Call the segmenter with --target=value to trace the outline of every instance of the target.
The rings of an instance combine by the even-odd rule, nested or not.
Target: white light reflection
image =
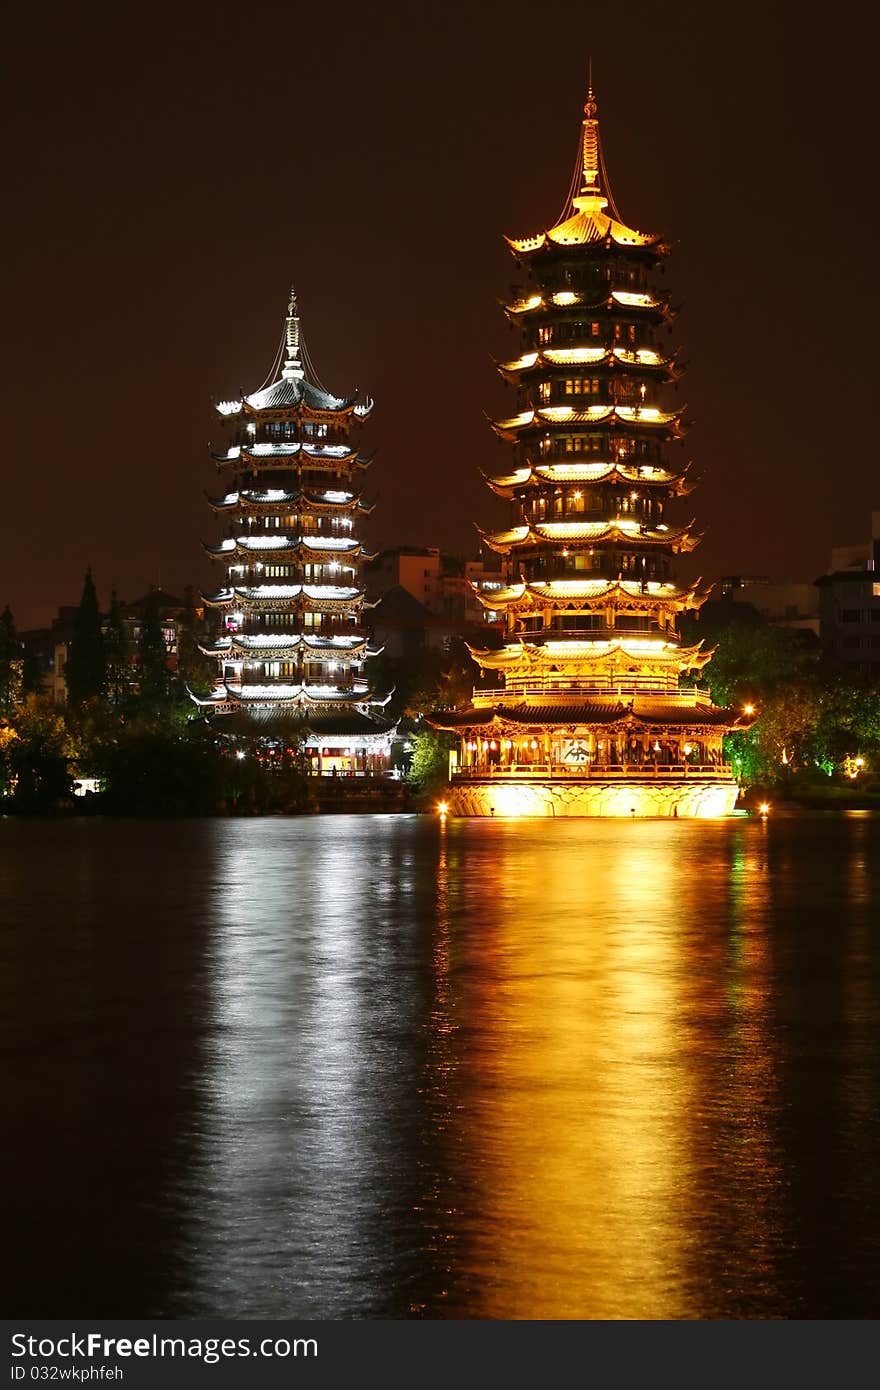
[[[187,1256],[196,1312],[222,1311],[230,1316],[354,1316],[374,1312],[390,1279],[383,1230],[387,1206],[396,1200],[393,1177],[406,1120],[396,1112],[411,1105],[412,1086],[399,1056],[400,1040],[416,1028],[405,983],[409,969],[396,956],[409,947],[394,924],[415,891],[403,817],[342,816],[226,821],[217,861],[217,889],[210,987],[214,1003],[213,1029],[201,1087],[208,1095],[197,1174],[198,1222]]]

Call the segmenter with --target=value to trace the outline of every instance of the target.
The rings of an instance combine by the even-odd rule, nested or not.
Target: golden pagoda
[[[700,606],[709,591],[676,582],[674,560],[700,543],[690,524],[677,524],[667,509],[693,489],[687,469],[670,461],[670,448],[685,435],[684,409],[668,409],[663,392],[683,371],[659,340],[674,318],[668,294],[657,289],[653,277],[670,249],[660,237],[625,225],[611,195],[603,159],[596,102],[590,85],[584,113],[575,177],[560,221],[534,237],[506,240],[529,285],[504,310],[522,332],[522,353],[497,367],[518,392],[516,413],[491,425],[514,450],[511,470],[486,482],[511,505],[511,525],[482,539],[505,559],[507,584],[481,600],[504,617],[503,645],[469,649],[483,672],[498,672],[497,688],[476,690],[469,708],[432,715],[432,725],[460,734],[460,750],[452,758],[450,813],[464,815],[606,815],[719,816],[733,810],[738,786],[721,748],[724,733],[751,720],[715,706],[689,675],[706,665],[712,653],[680,644],[677,615]]]

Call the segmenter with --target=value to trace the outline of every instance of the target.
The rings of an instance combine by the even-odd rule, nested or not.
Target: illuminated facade
[[[665,392],[682,370],[660,342],[675,313],[653,280],[669,249],[660,237],[625,226],[612,199],[603,161],[593,89],[586,102],[575,180],[560,222],[534,237],[507,242],[531,285],[504,310],[522,332],[522,354],[499,365],[500,374],[517,389],[517,412],[492,427],[514,450],[511,471],[486,479],[494,492],[511,503],[512,525],[483,539],[506,560],[507,586],[491,595],[491,607],[505,614],[506,636],[500,649],[470,649],[483,672],[498,673],[497,689],[476,691],[470,707],[431,721],[461,734],[450,811],[468,815],[718,815],[731,811],[738,792],[731,769],[723,762],[722,735],[741,720],[680,679],[706,665],[712,653],[680,645],[676,627],[678,613],[700,606],[707,593],[675,582],[674,558],[699,544],[689,525],[676,525],[667,515],[669,505],[692,490],[686,469],[672,463],[669,451],[686,433],[682,409],[667,408]]]
[[[213,455],[225,480],[225,494],[208,500],[225,527],[224,537],[204,550],[225,568],[225,585],[205,598],[220,614],[220,635],[202,651],[218,660],[218,683],[210,698],[198,701],[206,710],[243,713],[265,722],[280,714],[294,717],[314,773],[374,773],[387,771],[391,725],[376,712],[382,702],[372,698],[364,666],[371,655],[362,623],[365,600],[360,571],[366,554],[358,534],[358,522],[371,509],[361,496],[361,481],[371,457],[358,453],[352,437],[372,411],[372,401],[337,398],[316,383],[301,341],[297,299],[291,294],[278,379],[253,394],[215,406],[227,430],[227,448]]]

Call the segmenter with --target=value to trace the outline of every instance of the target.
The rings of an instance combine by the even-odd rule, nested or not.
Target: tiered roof
[[[683,434],[682,418],[685,407],[672,411],[664,411],[656,407],[604,403],[590,406],[561,405],[530,407],[509,418],[491,422],[493,428],[500,437],[511,442],[516,442],[522,433],[533,428],[550,425],[605,426],[626,426],[628,430],[641,429],[662,433],[666,438],[680,438]]]
[[[219,416],[236,433],[228,447],[212,454],[220,468],[233,470],[226,492],[208,499],[214,512],[229,519],[228,534],[204,549],[227,567],[227,584],[203,598],[223,615],[223,631],[202,649],[217,659],[223,674],[210,698],[198,703],[217,710],[243,708],[264,714],[281,709],[298,713],[310,730],[329,734],[385,734],[391,725],[369,713],[387,701],[374,699],[361,667],[375,652],[358,624],[366,604],[359,571],[362,560],[371,555],[355,531],[356,520],[373,509],[361,496],[354,476],[369,466],[372,456],[359,453],[349,440],[349,431],[370,416],[373,401],[331,394],[315,378],[302,342],[296,298],[291,294],[278,377],[259,390],[216,405]]]
[[[540,488],[547,483],[624,484],[660,490],[672,496],[680,497],[688,495],[696,484],[687,477],[689,464],[679,474],[666,467],[627,464],[619,460],[572,463],[534,463],[527,459],[524,465],[508,474],[492,476],[482,474],[488,484],[497,495],[513,501],[526,487]]]
[[[576,603],[579,611],[590,613],[612,611],[628,614],[667,612],[674,614],[691,609],[696,610],[707,600],[710,590],[699,590],[699,581],[685,589],[672,582],[634,581],[619,579],[521,580],[491,593],[492,610],[504,610],[513,606],[521,615],[556,608],[568,609]]]
[[[584,111],[576,176],[560,219],[534,236],[506,238],[512,253],[534,284],[504,304],[505,314],[523,330],[522,352],[497,364],[501,376],[518,391],[517,409],[490,424],[515,451],[511,468],[483,476],[495,494],[513,504],[515,513],[507,527],[479,532],[489,547],[507,558],[506,587],[479,596],[485,607],[503,615],[506,629],[501,646],[470,647],[478,666],[503,678],[504,691],[478,692],[468,709],[431,716],[435,727],[509,733],[594,726],[616,732],[705,733],[711,742],[740,719],[714,707],[708,697],[681,689],[681,674],[702,669],[712,656],[701,646],[681,646],[674,623],[681,612],[700,608],[709,591],[674,581],[670,560],[700,543],[691,524],[670,524],[664,513],[668,502],[686,496],[694,486],[687,467],[674,467],[667,458],[669,446],[685,436],[685,406],[672,408],[658,398],[658,389],[675,384],[683,371],[677,352],[663,351],[654,335],[675,317],[669,294],[653,288],[648,275],[670,249],[660,235],[628,226],[615,205],[605,169],[594,95],[590,87]]]
[[[754,721],[749,717],[716,707],[706,698],[679,704],[666,698],[647,696],[609,696],[563,701],[550,695],[541,703],[513,699],[432,715],[433,726],[454,731],[477,728],[492,729],[500,733],[520,734],[543,728],[568,729],[599,727],[608,731],[645,732],[654,736],[685,729],[694,734],[722,729],[746,728]]]
[[[544,541],[565,544],[577,542],[589,542],[595,545],[610,541],[632,545],[639,549],[657,547],[678,553],[692,550],[699,544],[701,537],[692,535],[688,526],[673,528],[661,523],[656,529],[651,529],[634,520],[616,518],[611,521],[524,523],[505,531],[490,533],[477,528],[485,544],[497,553],[522,559],[529,548],[539,548]],[[491,597],[486,600],[486,607],[495,607]]]
[[[586,293],[567,290],[548,295],[536,292],[503,303],[505,313],[514,321],[526,316],[541,314],[550,309],[572,309],[606,311],[623,310],[656,322],[668,320],[674,317],[676,312],[671,305],[669,293],[655,292],[646,293],[615,290],[605,292],[598,297]]]

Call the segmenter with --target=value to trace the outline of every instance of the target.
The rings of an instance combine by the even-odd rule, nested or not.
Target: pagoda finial
[[[287,359],[284,364],[281,376],[285,379],[303,379],[304,373],[300,356],[300,322],[295,288],[291,286],[286,323],[286,345]]]
[[[592,80],[592,58],[589,62],[588,89],[584,110],[582,151],[583,163],[583,193],[599,193],[600,160],[597,112],[598,108],[596,103]]]

